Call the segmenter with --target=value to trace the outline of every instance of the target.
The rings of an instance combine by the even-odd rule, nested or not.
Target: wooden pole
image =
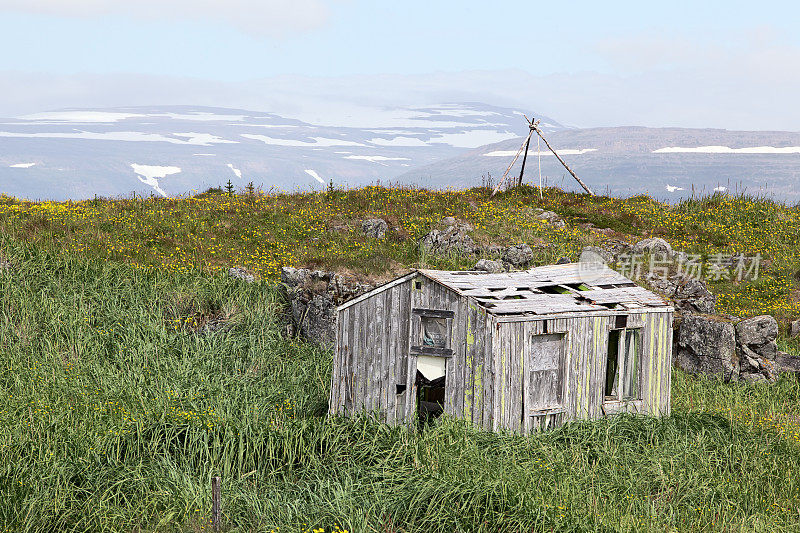
[[[532,128],[528,136],[523,144],[517,152],[515,156],[503,175],[498,184],[493,191],[491,195],[493,197],[500,189],[504,185],[508,175],[511,169],[521,153],[526,144],[530,139],[533,133]]]
[[[221,530],[221,478],[215,475],[212,479],[212,525],[214,533],[219,533]]]
[[[520,173],[517,182],[517,186],[521,186],[523,181],[523,177],[526,163],[527,156],[530,143],[531,135],[529,135],[525,144],[524,151],[523,159],[522,161]]]
[[[595,195],[592,191],[587,185],[583,183],[581,179],[574,173],[560,156],[556,152],[549,144],[535,124],[532,124],[532,131],[536,131],[537,134],[559,161],[566,169],[572,176],[582,187],[586,192],[593,196]]]

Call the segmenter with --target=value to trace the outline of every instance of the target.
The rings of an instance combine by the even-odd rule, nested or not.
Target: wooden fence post
[[[218,533],[221,531],[221,477],[215,475],[212,479],[212,520],[213,532]]]

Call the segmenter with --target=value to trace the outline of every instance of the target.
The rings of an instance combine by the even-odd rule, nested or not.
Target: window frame
[[[642,341],[643,337],[643,327],[626,327],[624,328],[614,328],[609,331],[609,346],[606,351],[605,369],[602,394],[604,404],[620,404],[641,402],[643,398],[641,382],[642,374],[642,367],[641,362],[643,351]],[[628,334],[633,334],[635,345],[636,372],[635,393],[631,396],[625,396],[626,364],[630,362],[628,347]],[[615,371],[614,395],[606,395],[608,382],[610,342],[611,344],[613,332],[618,332],[617,343],[617,353],[616,357],[617,367]]]
[[[452,310],[413,308],[412,313],[413,318],[417,321],[416,329],[418,337],[412,341],[409,352],[413,355],[425,355],[443,357],[448,358],[453,356],[454,352],[451,345],[453,329],[453,322],[455,314]],[[445,347],[434,347],[424,345],[422,337],[423,332],[422,321],[424,318],[441,319],[446,319],[446,325],[447,333],[445,339],[446,344]]]

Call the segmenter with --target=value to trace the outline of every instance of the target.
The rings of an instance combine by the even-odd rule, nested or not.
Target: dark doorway
[[[415,386],[417,393],[417,412],[419,420],[423,425],[430,423],[440,416],[444,411],[445,381],[445,376],[430,381],[417,370]]]

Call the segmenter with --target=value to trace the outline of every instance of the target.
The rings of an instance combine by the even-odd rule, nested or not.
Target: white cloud
[[[0,12],[9,11],[70,17],[101,17],[111,15],[127,16],[147,20],[183,20],[188,19],[222,21],[250,34],[283,37],[318,28],[324,25],[330,17],[331,0],[139,0],[134,2],[119,0],[0,0]]]

